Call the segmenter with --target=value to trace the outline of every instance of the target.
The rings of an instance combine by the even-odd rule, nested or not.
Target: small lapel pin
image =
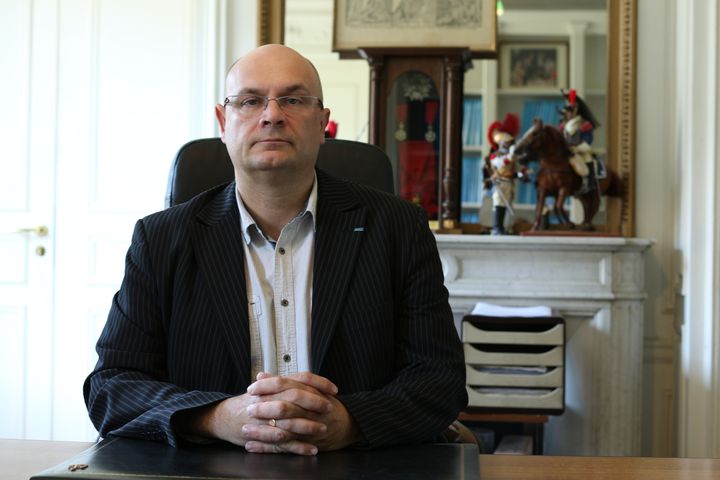
[[[364,231],[364,227],[355,227],[353,231],[356,232],[362,232]]]

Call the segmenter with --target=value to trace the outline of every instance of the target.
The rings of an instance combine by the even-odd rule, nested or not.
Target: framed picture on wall
[[[568,49],[566,44],[562,43],[502,43],[500,47],[500,62],[499,66],[500,76],[499,88],[507,90],[530,91],[543,91],[565,89],[568,85]]]
[[[423,1],[407,0],[382,1],[372,0],[334,0],[333,51],[343,53],[356,52],[358,48],[417,48],[428,47],[467,48],[478,57],[496,53],[496,15],[495,0],[427,0]]]

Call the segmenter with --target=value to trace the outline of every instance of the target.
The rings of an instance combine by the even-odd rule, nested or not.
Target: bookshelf
[[[463,104],[462,153],[463,151],[461,185],[461,210],[460,219],[462,223],[481,223],[481,211],[484,197],[483,184],[483,166],[484,160],[483,137],[484,128],[483,117],[483,94],[465,94]]]
[[[479,223],[488,227],[491,223],[492,201],[483,201],[482,182],[482,160],[489,152],[485,131],[490,124],[511,112],[518,114],[521,121],[521,134],[529,128],[534,117],[541,117],[545,123],[559,124],[558,108],[564,104],[560,89],[545,89],[511,90],[499,88],[499,60],[474,60],[472,69],[466,71],[464,85],[463,152],[461,190],[461,218],[464,223]],[[515,11],[507,10],[499,20],[499,46],[504,42],[545,43],[563,43],[568,45],[568,87],[576,89],[594,113],[602,126],[595,131],[593,149],[602,153],[606,148],[607,95],[607,19],[605,11],[566,11],[549,16],[546,12],[530,10]],[[517,219],[531,221],[534,215],[536,194],[533,171],[537,172],[537,166],[531,165],[530,181],[526,183],[517,182],[514,206]],[[573,200],[567,206],[570,210],[572,220],[579,221],[582,217],[582,207]],[[603,208],[594,219],[599,223],[606,222]]]

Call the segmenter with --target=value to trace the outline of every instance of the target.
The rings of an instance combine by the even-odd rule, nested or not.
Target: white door
[[[54,89],[56,68],[53,55],[44,54],[54,50],[57,27],[55,22],[56,12],[51,5],[33,14],[32,3],[25,0],[4,0],[0,17],[0,106],[0,143],[2,150],[0,157],[0,437],[23,437],[46,438],[51,432],[52,289],[52,268],[55,256],[52,240],[55,232],[54,215],[54,139],[56,118]]]
[[[0,329],[0,438],[92,439],[97,435],[89,422],[82,397],[82,383],[97,359],[93,348],[123,274],[124,259],[135,220],[162,208],[168,171],[175,152],[185,141],[215,134],[213,106],[219,97],[226,61],[222,46],[224,2],[220,0],[2,0],[0,18],[0,143],[3,153],[0,159]],[[47,236],[17,229],[47,226]]]

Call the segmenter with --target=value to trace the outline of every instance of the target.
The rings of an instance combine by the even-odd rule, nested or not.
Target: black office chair
[[[215,186],[230,181],[234,178],[233,168],[225,144],[218,138],[207,138],[188,142],[180,148],[175,157],[170,171],[165,202],[166,208],[186,201],[198,194]],[[349,140],[329,139],[320,147],[317,166],[331,175],[365,185],[394,194],[394,180],[390,160],[383,150],[373,145]]]

